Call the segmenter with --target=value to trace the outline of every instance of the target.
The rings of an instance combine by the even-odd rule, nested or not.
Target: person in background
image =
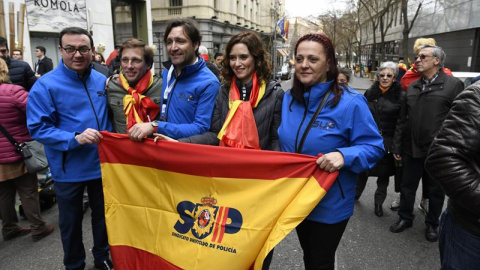
[[[28,63],[10,58],[9,55],[8,42],[5,38],[0,36],[0,57],[6,61],[8,67],[9,73],[9,77],[12,84],[19,85],[28,91],[29,91],[35,82],[36,78],[35,74],[31,68]]]
[[[407,71],[407,66],[403,58],[399,60],[398,67],[398,73],[396,79],[397,82],[400,82],[403,77]]]
[[[347,85],[349,84],[351,77],[351,72],[349,68],[340,68],[337,80],[339,85],[349,86]]]
[[[12,58],[16,60],[23,61],[23,52],[19,49],[14,49],[12,52]]]
[[[107,97],[105,90],[106,77],[92,69],[91,64],[95,49],[93,40],[89,32],[81,28],[75,27],[69,27],[62,30],[59,37],[60,43],[58,47],[61,57],[58,67],[41,77],[31,90],[27,104],[27,125],[33,138],[44,144],[45,150],[54,182],[54,188],[57,201],[62,244],[64,252],[63,262],[66,269],[84,269],[86,256],[83,241],[82,223],[83,219],[83,196],[85,188],[87,189],[91,211],[91,222],[94,244],[92,251],[95,267],[99,269],[113,269],[113,265],[109,257],[109,248],[105,221],[104,200],[100,167],[97,144],[103,138],[99,131],[111,131],[111,125],[108,118]]]
[[[46,56],[46,51],[45,47],[41,46],[37,46],[35,50],[35,56],[37,57],[37,61],[35,63],[35,73],[37,78],[52,70],[53,68],[53,63],[51,59]]]
[[[0,134],[0,215],[2,222],[2,237],[6,241],[31,233],[33,241],[36,242],[49,235],[54,231],[54,225],[47,225],[40,213],[40,207],[38,189],[38,180],[36,174],[32,174],[27,172],[25,164],[21,155],[16,152],[16,148],[1,131]],[[14,139],[20,143],[32,140],[29,134],[26,124],[26,106],[28,94],[25,89],[20,86],[9,84],[8,68],[4,60],[0,58],[0,112],[4,117],[0,118],[0,124]],[[15,199],[17,191],[20,197],[25,215],[30,224],[30,228],[23,228],[18,225],[18,220],[17,213],[15,209]]]
[[[317,156],[323,154],[316,162],[321,169],[331,172],[339,171],[338,178],[320,202],[309,215],[296,229],[303,252],[305,269],[335,269],[335,254],[350,217],[352,216],[354,207],[355,188],[358,173],[372,168],[384,155],[383,140],[368,107],[364,96],[349,87],[342,87],[337,83],[338,71],[334,48],[330,38],[323,34],[307,34],[299,39],[294,50],[296,62],[292,89],[286,92],[282,104],[282,119],[278,132],[281,151]],[[311,120],[315,111],[321,108],[317,117]],[[307,126],[312,127],[308,132]],[[325,99],[324,107],[321,106]]]
[[[463,83],[456,78],[446,75],[442,69],[446,56],[441,47],[426,45],[420,47],[419,55],[415,58],[417,69],[423,76],[409,85],[395,131],[393,152],[395,160],[403,160],[403,176],[401,186],[401,196],[398,220],[390,226],[390,232],[399,233],[412,226],[414,217],[413,211],[415,200],[415,196],[421,177],[428,185],[429,197],[428,212],[425,218],[425,237],[427,241],[433,242],[437,241],[439,218],[442,211],[445,195],[438,184],[424,171],[424,165],[428,149],[446,117],[456,96],[463,90]]]
[[[220,80],[220,72],[216,65],[215,64],[210,62],[209,57],[208,50],[205,46],[201,45],[199,47],[200,58],[201,56],[205,61],[207,68],[209,68],[216,77]]]
[[[383,62],[377,70],[376,80],[368,90],[364,94],[367,100],[369,109],[373,116],[383,139],[384,146],[386,153],[382,159],[375,166],[372,170],[363,172],[359,174],[356,190],[355,200],[359,199],[366,185],[369,176],[377,176],[377,187],[374,197],[374,214],[379,217],[383,216],[383,204],[386,198],[389,181],[390,176],[395,175],[396,168],[394,158],[392,153],[393,147],[393,139],[397,122],[400,112],[401,106],[405,98],[405,92],[403,92],[400,85],[396,80],[398,69],[398,65],[393,62]]]
[[[220,87],[220,83],[213,73],[206,66],[205,60],[199,56],[198,48],[201,42],[201,37],[198,23],[190,18],[180,18],[169,21],[166,29],[164,39],[170,61],[164,62],[165,68],[162,75],[161,112],[159,120],[148,123],[137,123],[128,131],[130,139],[137,141],[141,141],[155,132],[176,139],[188,137],[209,131],[216,97]]]
[[[477,82],[467,88],[457,96],[449,113],[429,149],[425,164],[425,169],[440,185],[449,198],[447,209],[442,213],[439,229],[439,245],[441,269],[478,269],[480,260],[480,132],[480,83]]]
[[[121,46],[120,44],[116,44],[114,49],[110,54],[107,59],[105,63],[108,67],[110,67],[111,61],[117,57],[118,53],[119,50]]]
[[[222,63],[224,59],[224,54],[221,52],[217,52],[216,54],[215,52],[214,58],[214,62],[218,69],[221,71],[223,67]]]
[[[148,123],[159,118],[160,108],[160,98],[162,86],[162,79],[150,71],[154,60],[154,53],[152,49],[146,45],[142,39],[130,38],[125,41],[122,45],[119,52],[122,67],[122,71],[119,75],[114,75],[108,80],[107,89],[107,95],[109,102],[109,107],[113,117],[112,121],[114,132],[123,134],[127,134],[129,129],[139,121]],[[141,102],[136,103],[137,100]]]
[[[105,62],[105,60],[102,54],[98,52],[95,53],[94,62],[95,62],[102,65],[106,65]]]

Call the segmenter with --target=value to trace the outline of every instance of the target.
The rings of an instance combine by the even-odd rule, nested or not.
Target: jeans
[[[90,207],[92,211],[91,218],[92,230],[94,242],[94,246],[92,249],[94,260],[100,262],[109,258],[109,247],[105,222],[104,207],[104,199],[101,179],[97,179],[83,182],[54,182],[58,205],[59,213],[59,224],[61,231],[61,237],[64,253],[64,264],[67,269],[83,269],[85,265],[85,250],[82,238],[83,202],[83,195],[86,186],[87,188]]]
[[[441,270],[462,270],[466,269],[473,270],[480,270],[480,237],[470,234],[458,225],[454,223],[451,215],[446,209],[442,215],[440,223],[439,238],[439,246],[441,265]]]
[[[348,219],[335,224],[327,224],[309,220],[305,220],[297,226],[296,230],[304,255],[303,257],[306,270],[319,270],[334,269],[335,265],[335,254],[340,241],[348,223],[349,219]]]

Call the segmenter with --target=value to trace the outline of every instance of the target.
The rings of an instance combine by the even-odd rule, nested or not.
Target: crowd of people
[[[399,195],[399,203],[390,207],[398,211],[399,219],[389,229],[396,234],[412,226],[415,195],[421,178],[424,186],[425,230],[426,241],[439,241],[442,269],[466,269],[478,259],[478,252],[459,252],[452,243],[459,232],[473,251],[480,245],[478,158],[478,118],[476,112],[480,106],[479,83],[474,84],[463,91],[463,84],[444,68],[445,52],[431,41],[415,44],[416,60],[408,72],[403,63],[383,62],[376,72],[376,80],[363,96],[349,86],[351,70],[339,69],[332,40],[324,34],[308,34],[299,38],[294,48],[295,69],[292,89],[284,89],[273,77],[269,49],[255,32],[241,32],[231,37],[222,53],[215,54],[211,63],[206,49],[201,44],[202,37],[197,23],[188,17],[169,21],[163,38],[169,58],[160,77],[152,72],[154,52],[142,39],[130,38],[119,45],[106,61],[102,54],[96,53],[92,37],[88,31],[73,26],[61,30],[59,41],[60,62],[54,70],[43,46],[36,47],[35,73],[25,62],[12,58],[22,56],[15,51],[10,59],[6,40],[0,37],[0,109],[7,117],[0,119],[0,124],[20,142],[36,140],[44,145],[54,183],[59,212],[59,225],[66,269],[84,269],[86,256],[82,238],[83,194],[86,189],[92,211],[93,249],[94,266],[99,269],[113,269],[105,224],[103,191],[97,144],[103,139],[100,130],[127,134],[131,140],[142,142],[146,138],[249,149],[279,151],[319,156],[316,162],[321,169],[339,173],[337,180],[325,196],[296,230],[303,252],[305,269],[334,269],[336,251],[351,216],[370,176],[378,177],[374,199],[374,213],[381,218],[390,177],[395,175],[395,190]],[[36,175],[28,173],[22,158],[4,135],[0,134],[0,217],[2,221],[2,234],[5,241],[31,233],[34,242],[52,234],[55,226],[46,224],[40,214]],[[14,205],[16,191],[20,196],[30,228],[19,227]],[[440,222],[445,193],[452,199]],[[273,255],[273,249],[264,261],[263,269],[268,269]]]

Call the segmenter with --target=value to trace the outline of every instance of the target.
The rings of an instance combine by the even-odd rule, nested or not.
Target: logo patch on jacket
[[[312,124],[312,128],[318,128],[328,130],[333,129],[337,128],[336,127],[335,123],[331,122],[321,121],[316,121]]]
[[[180,93],[178,97],[179,97],[179,99],[183,100],[188,102],[191,101],[195,100],[195,97],[191,94],[186,93],[182,92],[183,93]]]

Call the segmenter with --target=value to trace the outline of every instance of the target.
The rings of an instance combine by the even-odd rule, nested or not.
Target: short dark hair
[[[12,52],[17,52],[17,50],[20,54],[21,55],[23,56],[23,51],[19,49],[15,49],[11,52],[14,53]]]
[[[198,43],[199,47],[201,42],[202,37],[200,33],[199,27],[198,23],[194,20],[190,18],[177,18],[170,21],[169,22],[166,28],[164,36],[164,42],[166,45],[168,36],[172,29],[179,26],[182,26],[185,34],[189,37],[192,42],[192,44]],[[198,47],[196,51],[195,50],[196,55],[199,55],[198,51]]]
[[[145,42],[141,39],[133,38],[133,37],[128,39],[121,45],[119,53],[121,59],[123,50],[127,48],[142,48],[143,50],[143,56],[146,64],[149,68],[150,69],[152,67],[153,63],[154,53],[151,47],[147,46]]]
[[[46,48],[42,46],[36,46],[36,49],[38,49],[44,53],[42,54],[46,54]]]
[[[65,34],[74,34],[83,35],[81,34],[88,36],[90,41],[90,46],[94,48],[94,44],[93,39],[91,35],[87,30],[77,27],[66,27],[68,28],[64,28],[60,33],[59,41],[59,45],[63,47],[62,44],[62,39]]]
[[[7,50],[9,49],[8,46],[8,42],[5,38],[0,36],[0,46],[5,46]]]
[[[221,56],[225,55],[221,52],[217,52],[216,54],[215,52],[214,59],[215,59],[220,56]]]

